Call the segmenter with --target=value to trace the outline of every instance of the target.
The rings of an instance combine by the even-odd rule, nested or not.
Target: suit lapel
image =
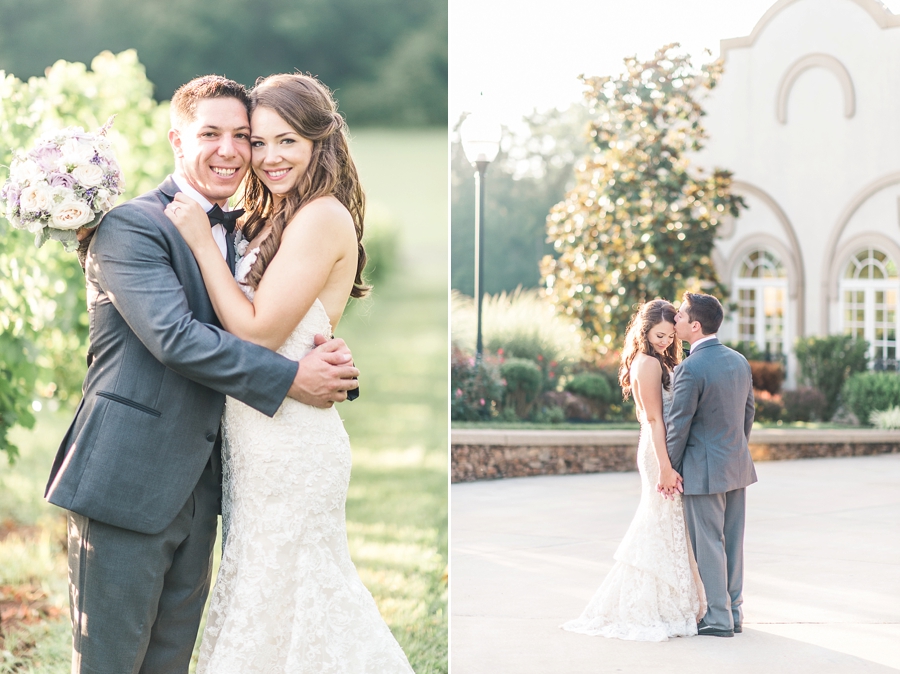
[[[168,202],[171,202],[176,194],[181,191],[177,184],[175,182],[170,174],[158,187],[159,191],[168,198]]]
[[[235,247],[234,243],[235,233],[233,230],[231,233],[226,232],[226,257],[227,263],[232,274],[234,277],[235,269]]]
[[[174,200],[174,196],[181,191],[170,174],[159,186],[158,189],[163,196],[160,200],[166,205]],[[230,233],[226,233],[226,260],[230,270],[234,275],[235,267],[234,232]]]

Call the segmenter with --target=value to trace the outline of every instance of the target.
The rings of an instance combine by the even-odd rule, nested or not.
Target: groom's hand
[[[661,471],[657,489],[665,498],[674,498],[675,492],[683,493],[683,478],[678,472],[671,468]]]
[[[341,402],[347,398],[347,391],[358,387],[359,370],[353,365],[352,354],[343,340],[338,338],[329,340],[320,335],[316,335],[315,340],[316,348],[299,361],[297,374],[287,396],[309,405],[322,408],[331,407],[334,402]]]

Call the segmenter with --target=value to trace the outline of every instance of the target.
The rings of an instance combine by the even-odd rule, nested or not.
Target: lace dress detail
[[[374,600],[359,578],[349,554],[345,522],[345,505],[351,468],[350,443],[336,408],[318,409],[287,398],[272,419],[234,399],[228,397],[223,423],[223,529],[227,532],[222,561],[211,602],[197,669],[198,674],[314,674],[413,673],[406,657],[379,612]],[[331,334],[329,317],[318,299],[278,352],[296,361],[312,349],[314,334]],[[259,250],[255,248],[238,262],[235,277],[244,280]],[[245,294],[252,300],[254,290],[242,285]]]
[[[665,641],[671,637],[697,635],[697,621],[706,613],[706,598],[689,542],[680,493],[669,501],[656,491],[659,473],[656,457],[651,442],[651,427],[640,413],[641,429],[637,459],[642,488],[640,502],[635,516],[614,556],[616,562],[579,618],[561,625],[563,629],[583,634],[641,641]],[[663,389],[664,419],[668,416],[673,394]]]

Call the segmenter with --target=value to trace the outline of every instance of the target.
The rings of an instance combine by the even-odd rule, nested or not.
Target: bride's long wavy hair
[[[258,80],[250,95],[251,113],[261,106],[273,110],[299,134],[313,143],[309,166],[295,188],[276,205],[271,193],[253,170],[249,172],[244,191],[244,206],[248,213],[243,227],[244,237],[250,241],[269,223],[271,231],[261,244],[259,253],[245,282],[256,290],[266,268],[279,248],[284,229],[303,206],[322,196],[334,196],[347,208],[355,225],[358,252],[357,269],[351,297],[363,297],[370,288],[363,283],[362,272],[366,262],[366,254],[362,243],[365,199],[356,168],[349,151],[347,126],[337,107],[330,90],[316,78],[302,74],[277,74]]]
[[[662,385],[667,390],[671,389],[670,373],[680,361],[682,352],[680,340],[676,337],[667,349],[661,354],[654,349],[649,340],[648,335],[651,329],[662,322],[671,323],[674,327],[676,310],[670,302],[662,299],[654,299],[643,304],[632,317],[629,323],[621,356],[621,362],[619,370],[619,381],[625,401],[629,398],[632,392],[630,372],[631,365],[639,352],[658,359],[662,368]]]

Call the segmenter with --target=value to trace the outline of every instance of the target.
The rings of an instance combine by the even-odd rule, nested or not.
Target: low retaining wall
[[[457,482],[514,477],[602,472],[618,472],[636,470],[636,454],[639,431],[533,431],[452,429],[451,434],[451,482]],[[751,433],[750,452],[755,461],[900,453],[900,431],[885,431],[870,429],[836,430],[782,429],[758,429]]]

